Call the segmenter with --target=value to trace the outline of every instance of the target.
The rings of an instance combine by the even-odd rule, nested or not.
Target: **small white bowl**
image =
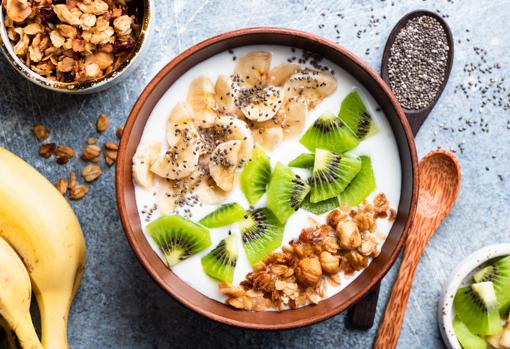
[[[444,341],[446,345],[449,349],[462,349],[458,341],[453,328],[452,322],[455,316],[453,306],[454,297],[458,289],[463,286],[467,279],[472,273],[475,270],[490,260],[499,257],[510,255],[510,244],[496,244],[487,246],[475,252],[467,257],[457,266],[449,279],[449,283],[445,287],[439,306],[438,318],[440,330]]]
[[[152,33],[152,28],[154,4],[154,0],[141,0],[143,4],[143,21],[141,24],[141,30],[137,44],[133,50],[130,57],[114,71],[98,80],[87,82],[72,82],[68,83],[55,81],[51,80],[32,71],[15,53],[12,45],[7,35],[7,31],[4,24],[3,10],[0,7],[0,50],[14,69],[22,76],[33,83],[49,90],[71,94],[85,94],[97,92],[104,90],[123,80],[126,77],[137,67],[146,53]]]

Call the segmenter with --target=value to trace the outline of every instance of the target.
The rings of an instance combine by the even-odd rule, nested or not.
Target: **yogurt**
[[[385,193],[392,208],[398,207],[401,187],[401,169],[397,144],[390,126],[383,112],[378,107],[374,99],[358,81],[337,65],[324,59],[321,63],[333,70],[338,84],[336,91],[308,113],[305,130],[323,113],[327,111],[337,113],[343,100],[353,89],[357,88],[379,131],[361,142],[358,147],[348,153],[355,155],[368,155],[371,159],[377,186],[375,191],[367,198],[371,201],[377,193]],[[181,76],[161,98],[153,110],[146,124],[140,144],[156,141],[166,144],[166,123],[172,109],[176,103],[186,100],[188,88],[192,80],[201,76],[207,76],[214,82],[220,74],[231,75],[236,65],[232,53],[222,52],[198,64]],[[239,255],[234,276],[234,285],[245,279],[246,274],[252,271],[241,242],[240,234],[237,224],[221,228],[210,229],[212,244],[209,248],[179,263],[172,268],[173,272],[190,286],[208,297],[224,303],[227,297],[220,293],[217,282],[206,275],[202,269],[201,258],[212,249],[231,232],[237,236]],[[286,225],[282,242],[287,245],[290,240],[298,238],[302,228],[309,226],[309,216],[322,223],[325,223],[327,213],[320,217],[301,209],[291,216]],[[255,50],[271,51],[272,55],[271,67],[287,62],[287,59],[299,53],[287,46],[258,45],[242,47],[235,49],[234,55],[238,57]],[[274,151],[267,152],[273,166],[278,162],[285,164],[302,153],[309,151],[299,143],[299,136],[280,144]],[[163,255],[146,231],[147,224],[141,211],[145,208],[154,206],[153,189],[145,189],[135,185],[136,201],[144,233],[153,249],[163,259]],[[359,275],[361,271],[348,276],[341,274],[341,285],[334,287],[326,283],[326,297],[331,297],[343,289]],[[202,204],[190,208],[192,220],[197,221],[214,210],[219,206]],[[237,181],[233,190],[224,203],[236,202],[248,209],[249,205]],[[378,230],[387,236],[393,223],[387,220],[377,220]],[[305,178],[309,176],[306,170],[292,168],[295,172]],[[258,202],[257,207],[265,207],[265,196]],[[151,220],[158,219],[158,212],[153,213]]]

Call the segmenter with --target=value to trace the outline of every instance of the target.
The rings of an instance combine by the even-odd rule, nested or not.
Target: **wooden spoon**
[[[461,170],[458,160],[451,152],[443,150],[436,150],[427,154],[419,163],[419,196],[415,218],[409,231],[404,247],[403,259],[387,305],[382,322],[379,328],[373,349],[390,349],[395,348],[399,337],[409,296],[412,288],[412,284],[418,263],[427,244],[439,226],[452,209],[459,192],[461,180]]]
[[[439,21],[445,32],[450,49],[447,61],[447,65],[444,80],[437,93],[434,99],[426,108],[418,110],[403,109],[415,137],[421,126],[432,110],[446,86],[451,70],[453,64],[454,50],[454,43],[451,31],[447,23],[438,15],[432,12],[422,10],[418,10],[407,14],[396,24],[389,36],[384,51],[381,64],[381,76],[390,87],[388,68],[388,63],[390,55],[390,50],[399,32],[407,23],[411,19],[425,15],[432,17]],[[379,282],[363,299],[349,309],[348,316],[348,323],[350,328],[366,330],[373,326],[377,306],[380,284]]]

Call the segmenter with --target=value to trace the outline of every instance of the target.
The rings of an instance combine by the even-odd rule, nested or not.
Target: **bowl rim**
[[[128,137],[122,137],[119,148],[115,179],[117,204],[124,232],[129,243],[139,261],[155,282],[167,293],[187,308],[203,316],[221,323],[240,328],[260,330],[284,330],[298,328],[313,324],[327,319],[345,310],[357,302],[373,288],[386,274],[396,261],[415,215],[418,196],[418,163],[413,134],[403,111],[388,85],[384,81],[370,66],[345,48],[329,40],[314,34],[299,30],[279,27],[251,27],[234,30],[216,35],[194,45],[179,54],[160,70],[146,86],[135,103],[129,115],[124,128],[124,134]],[[215,44],[246,36],[267,35],[273,34],[284,36],[295,37],[312,42],[337,52],[344,56],[356,65],[375,82],[387,98],[389,103],[395,112],[404,134],[411,166],[411,195],[408,214],[404,219],[402,234],[388,257],[388,262],[370,280],[362,291],[354,295],[347,301],[326,312],[315,314],[310,318],[305,318],[291,322],[272,324],[249,323],[226,317],[197,306],[187,299],[173,294],[172,290],[168,287],[162,276],[157,273],[148,261],[143,249],[137,242],[133,229],[129,223],[129,214],[126,208],[126,196],[124,192],[125,162],[132,159],[125,159],[130,135],[137,117],[146,101],[164,78],[168,74],[181,63],[203,49]],[[292,311],[299,311],[307,307]]]
[[[113,83],[119,81],[129,73],[136,64],[147,49],[148,43],[152,32],[153,18],[154,0],[143,0],[144,8],[143,20],[138,42],[131,56],[122,63],[120,68],[97,80],[86,82],[76,82],[68,83],[51,80],[37,73],[28,67],[18,56],[14,54],[13,46],[8,37],[6,28],[4,22],[4,17],[3,8],[0,9],[0,50],[13,69],[27,80],[41,87],[51,91],[72,94],[80,94],[100,91],[108,87]]]
[[[492,259],[504,256],[510,256],[510,243],[500,243],[486,246],[472,253],[466,257],[457,265],[449,276],[448,281],[443,290],[443,294],[438,307],[438,322],[443,340],[449,349],[462,349],[455,334],[452,323],[453,319],[453,301],[455,294],[468,275],[477,268]]]

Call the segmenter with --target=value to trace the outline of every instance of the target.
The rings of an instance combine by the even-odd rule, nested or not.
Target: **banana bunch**
[[[0,146],[0,238],[4,239],[21,258],[24,265],[20,264],[5,245],[0,250],[0,275],[17,275],[17,279],[8,279],[9,288],[18,288],[19,292],[8,292],[0,291],[0,314],[15,331],[23,348],[42,348],[30,332],[31,321],[23,311],[23,307],[30,304],[30,285],[24,277],[28,273],[41,315],[42,337],[42,347],[46,349],[64,349],[69,347],[67,341],[67,320],[72,300],[77,291],[83,274],[85,262],[85,241],[78,220],[67,202],[51,183],[32,167],[21,159]],[[17,324],[23,324],[23,330],[19,333]],[[19,299],[23,294],[24,300]]]

